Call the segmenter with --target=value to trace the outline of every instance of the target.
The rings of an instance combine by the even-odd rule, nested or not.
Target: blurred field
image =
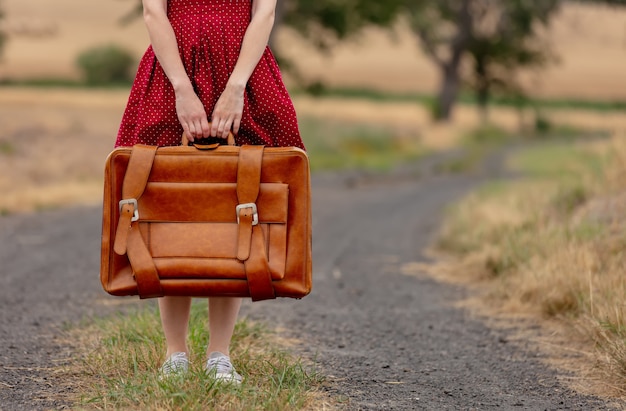
[[[65,76],[77,76],[73,61],[79,52],[94,45],[113,42],[127,47],[139,56],[146,48],[148,39],[140,18],[124,28],[117,23],[136,3],[129,0],[110,0],[83,2],[75,0],[3,0],[2,5],[6,13],[6,27],[11,35],[0,70],[0,77]],[[560,64],[539,75],[528,73],[527,81],[536,96],[600,99],[626,99],[626,10],[568,3],[563,9],[548,35],[552,46],[560,58]],[[437,72],[420,51],[414,38],[407,30],[399,27],[394,40],[379,30],[369,30],[359,39],[340,46],[327,57],[321,55],[302,42],[290,31],[279,32],[278,43],[280,51],[293,58],[304,74],[311,78],[319,78],[334,86],[366,87],[384,90],[432,93],[437,88]]]
[[[100,201],[102,170],[106,155],[111,150],[128,93],[124,90],[45,89],[4,87],[0,89],[0,202],[0,213],[26,211],[77,203],[94,203]],[[95,45],[112,42],[125,45],[138,56],[145,50],[148,40],[141,19],[123,27],[118,24],[120,18],[128,13],[134,2],[127,0],[84,2],[73,0],[5,0],[2,4],[7,16],[5,26],[10,35],[0,67],[0,78],[77,77],[74,61],[80,51]],[[427,107],[411,102],[378,102],[352,98],[314,98],[298,95],[294,98],[306,143],[312,147],[364,150],[350,142],[357,133],[382,138],[392,138],[397,150],[407,153],[406,158],[412,158],[426,151],[444,149],[456,145],[462,136],[480,124],[480,119],[473,106],[458,106],[453,123],[446,125],[433,124]],[[626,11],[579,5],[567,5],[549,37],[561,57],[561,64],[549,70],[538,79],[529,74],[536,95],[553,98],[626,99]],[[432,93],[436,89],[437,75],[431,63],[421,55],[412,36],[400,27],[394,40],[376,30],[368,30],[360,40],[339,46],[330,56],[320,56],[288,31],[279,31],[278,44],[282,51],[292,57],[306,76],[323,79],[331,86],[371,88],[391,92],[395,91]],[[592,112],[577,110],[544,110],[543,114],[557,124],[589,129],[626,130],[626,116],[616,111]],[[512,109],[499,107],[492,110],[491,120],[504,130],[515,132],[522,124],[534,121],[531,113],[521,114]],[[357,157],[345,160],[346,165],[360,165],[362,160]],[[334,167],[342,161],[339,157],[326,162]],[[335,144],[338,135],[346,141]]]
[[[95,203],[101,200],[102,175],[105,158],[112,148],[128,93],[124,90],[45,89],[6,87],[0,89],[0,193],[0,213],[27,211],[78,203]],[[359,149],[346,146],[355,134],[371,135],[370,128],[374,134],[393,137],[408,156],[420,154],[412,151],[416,146],[425,151],[444,149],[454,146],[467,131],[479,126],[481,120],[473,106],[459,106],[455,123],[448,125],[433,124],[429,118],[427,109],[414,103],[378,102],[333,98],[316,99],[297,95],[294,100],[299,116],[305,141],[313,149],[314,145],[327,144],[341,138],[345,140],[333,142],[348,150]],[[559,124],[588,129],[626,130],[626,116],[617,112],[584,112],[573,110],[556,110],[546,113]],[[494,108],[492,115],[495,123],[504,129],[513,132],[519,128],[519,114],[509,108]],[[337,161],[347,163],[352,153],[345,152],[330,166],[340,166]]]

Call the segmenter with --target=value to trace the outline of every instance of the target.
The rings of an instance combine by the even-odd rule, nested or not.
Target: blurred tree
[[[338,42],[353,38],[365,27],[373,25],[385,27],[391,27],[402,10],[406,0],[314,0],[278,0],[277,6],[276,27],[281,26],[291,27],[306,40],[323,52],[329,52]],[[322,83],[303,78],[297,70],[297,65],[284,56],[279,47],[272,43],[272,48],[282,68],[286,69],[295,79],[299,83],[311,92],[316,93],[325,88]],[[408,0],[420,2],[424,0]]]
[[[410,27],[420,40],[424,52],[438,67],[441,73],[441,84],[434,109],[434,117],[439,120],[446,120],[450,118],[453,104],[457,99],[461,84],[461,65],[463,58],[466,54],[473,37],[475,17],[472,12],[472,4],[474,0],[433,0],[416,3],[408,0],[406,5]]]
[[[549,60],[549,53],[539,37],[538,29],[548,24],[550,18],[559,5],[560,0],[431,0],[418,3],[407,0],[407,4],[410,26],[419,39],[426,54],[440,68],[442,81],[434,108],[435,119],[446,121],[450,118],[453,106],[457,99],[463,78],[462,69],[464,58],[469,57],[473,60],[473,69],[466,81],[475,91],[480,104],[484,111],[492,91],[496,88],[517,93],[521,91],[515,80],[514,72],[520,67],[541,66]]]
[[[364,26],[375,25],[387,27],[394,23],[406,0],[345,0],[341,1],[335,0],[279,0],[280,22],[294,29],[304,37],[309,40],[321,50],[326,50],[337,41],[343,40],[358,33]],[[424,0],[407,0],[413,3],[419,3]]]
[[[470,87],[474,90],[484,118],[487,119],[487,106],[492,92],[496,90],[520,97],[524,95],[522,88],[517,82],[515,73],[521,68],[537,67],[541,68],[551,60],[552,54],[540,36],[539,30],[548,25],[551,17],[558,8],[560,0],[510,0],[500,3],[500,8],[493,8],[489,1],[476,2],[478,18],[467,52],[473,59],[473,70],[468,81]]]

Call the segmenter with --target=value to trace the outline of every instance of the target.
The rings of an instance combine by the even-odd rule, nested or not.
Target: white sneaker
[[[205,371],[208,375],[217,380],[236,384],[240,384],[242,381],[242,376],[236,372],[231,362],[229,357],[219,352],[211,352],[205,366]]]
[[[163,378],[167,378],[173,376],[181,376],[187,373],[189,368],[189,362],[187,354],[184,352],[176,352],[171,355],[163,364],[160,368],[160,376]]]

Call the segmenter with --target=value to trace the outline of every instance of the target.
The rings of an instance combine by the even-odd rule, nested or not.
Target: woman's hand
[[[191,87],[181,91],[176,92],[176,109],[179,121],[190,141],[194,141],[195,138],[200,138],[207,137],[211,134],[211,129],[208,122],[206,112],[202,103]]]
[[[227,138],[230,131],[237,135],[241,122],[244,103],[244,97],[245,85],[234,85],[229,83],[221,95],[216,104],[211,119],[210,135],[223,138]]]

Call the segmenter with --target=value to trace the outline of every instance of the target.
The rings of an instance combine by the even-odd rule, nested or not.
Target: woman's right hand
[[[211,132],[206,112],[202,103],[191,87],[187,89],[176,92],[176,110],[179,121],[190,141],[194,141],[195,138],[199,138],[208,137]]]

